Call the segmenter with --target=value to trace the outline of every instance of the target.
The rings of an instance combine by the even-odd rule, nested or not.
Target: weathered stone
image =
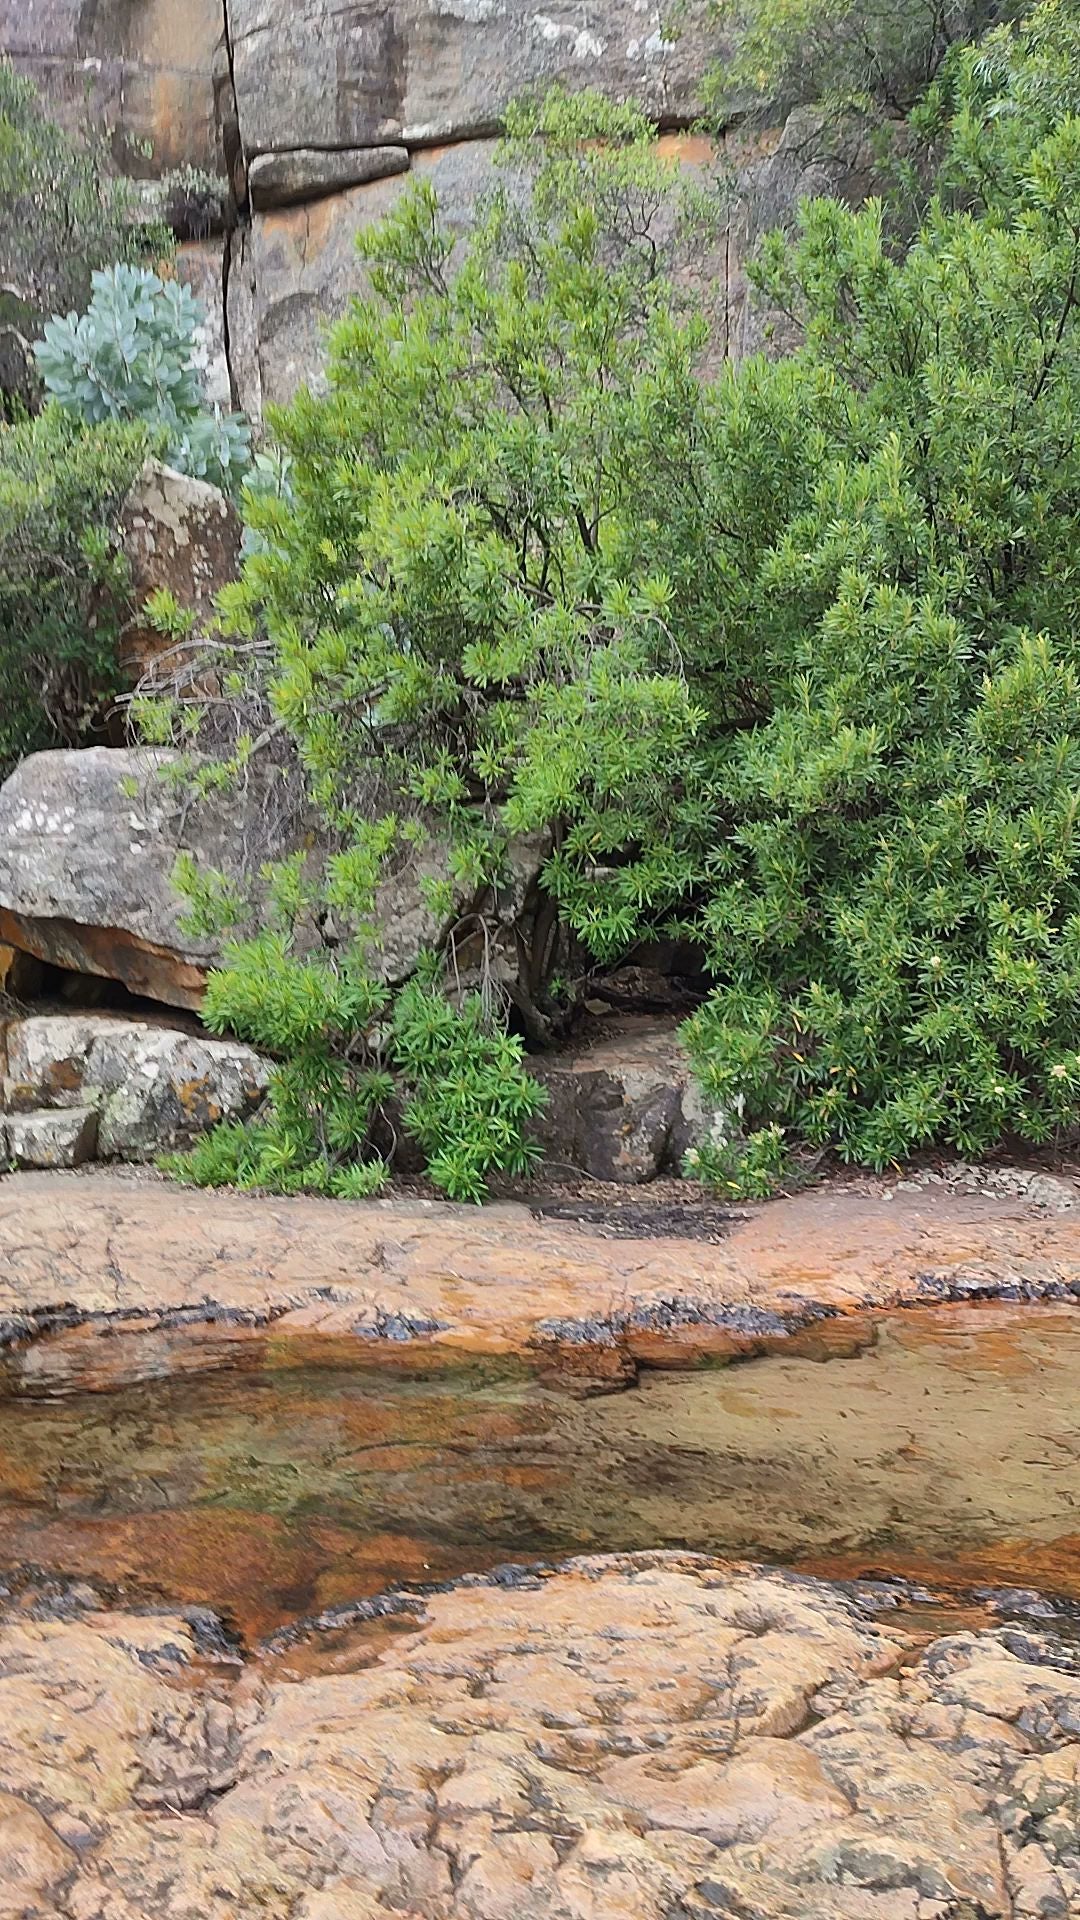
[[[34,1015],[12,1021],[5,1031],[6,1077],[1,1105],[12,1111],[82,1106],[87,1064],[95,1039],[103,1028],[119,1024],[107,1016],[83,1013],[76,1015]]]
[[[256,427],[262,421],[264,404],[259,327],[259,313],[255,277],[255,251],[252,229],[246,226],[229,237],[229,268],[226,285],[226,311],[228,328],[230,372],[236,405]]]
[[[120,979],[131,991],[178,1006],[197,1008],[216,951],[211,942],[182,930],[185,902],[172,885],[171,872],[178,852],[186,847],[209,867],[236,872],[241,866],[245,827],[243,808],[233,803],[215,808],[190,804],[190,795],[160,777],[171,756],[161,751],[94,748],[75,752],[49,751],[27,757],[0,790],[0,940],[66,970]]]
[[[47,1176],[18,1176],[0,1186],[0,1320],[32,1316],[34,1340],[8,1356],[9,1378],[23,1391],[59,1392],[130,1383],[181,1367],[190,1372],[257,1363],[271,1341],[274,1366],[301,1365],[313,1354],[335,1352],[341,1365],[377,1358],[381,1366],[478,1355],[521,1355],[546,1371],[599,1386],[631,1380],[639,1364],[672,1367],[773,1350],[799,1331],[820,1339],[823,1325],[850,1341],[841,1320],[874,1307],[1000,1297],[1071,1302],[1080,1298],[1080,1243],[1074,1215],[982,1195],[902,1194],[882,1182],[826,1189],[744,1210],[719,1235],[697,1235],[694,1209],[656,1235],[642,1206],[635,1235],[622,1237],[574,1220],[539,1217],[521,1204],[494,1204],[480,1210],[401,1200],[353,1206],[308,1198],[276,1199],[152,1188],[106,1173],[76,1184]],[[122,1315],[101,1340],[93,1317],[116,1312],[115,1266],[128,1276]],[[168,1317],[186,1312],[182,1348]]]
[[[97,1142],[98,1116],[94,1109],[81,1107],[8,1114],[4,1123],[7,1157],[16,1166],[31,1169],[63,1169],[76,1167],[93,1158]]]
[[[218,171],[224,166],[214,96],[214,54],[223,37],[224,19],[221,0],[107,0],[0,0],[0,45],[16,66],[42,89],[50,113],[74,131],[90,123],[109,132],[118,162],[134,174],[150,174],[187,166]]]
[[[162,655],[174,653],[174,645],[145,621],[141,612],[151,594],[163,588],[171,593],[180,607],[205,623],[218,591],[237,576],[243,530],[236,510],[216,486],[178,473],[156,461],[148,461],[124,504],[120,522],[124,553],[130,567],[132,595],[137,611],[125,629],[121,643],[124,668],[134,680],[161,661]]]
[[[266,1092],[270,1064],[245,1045],[160,1025],[97,1014],[65,1015],[33,1015],[11,1024],[7,1032],[7,1106],[13,1112],[42,1107],[92,1106],[99,1112],[98,1158],[149,1161],[162,1152],[190,1145],[199,1134],[220,1121],[249,1118]]]
[[[350,297],[365,286],[363,265],[356,253],[356,236],[392,211],[408,184],[416,178],[431,184],[439,196],[441,218],[451,234],[466,235],[474,220],[477,202],[493,183],[494,141],[477,139],[414,153],[410,173],[364,184],[305,206],[257,215],[246,256],[247,283],[255,311],[244,338],[255,337],[262,397],[269,403],[286,402],[302,383],[319,386],[325,360],[325,325],[346,311]],[[671,135],[658,142],[660,155],[694,175],[707,175],[715,164],[716,148],[702,137]],[[716,285],[709,295],[721,304],[719,332],[723,335],[736,323],[726,315],[729,249],[723,240],[715,248]]]
[[[594,1044],[570,1056],[564,1053],[533,1062],[533,1071],[548,1089],[549,1104],[534,1126],[549,1165],[582,1169],[600,1179],[630,1183],[646,1182],[663,1172],[679,1173],[685,1152],[713,1127],[679,1038],[677,1021],[631,1015]]]
[[[700,0],[690,0],[676,36],[664,38],[663,9],[651,0],[554,0],[548,11],[536,11],[529,0],[399,0],[378,7],[365,0],[342,7],[333,0],[305,0],[301,7],[283,9],[271,0],[228,0],[235,83],[243,138],[250,154],[300,148],[337,148],[395,143],[412,146],[495,133],[510,102],[529,89],[543,88],[557,80],[577,89],[592,85],[617,98],[637,98],[664,124],[685,124],[700,109],[700,76],[717,52],[716,33]]]
[[[585,1560],[514,1582],[478,1580],[398,1602],[392,1635],[355,1628],[352,1659],[336,1662],[318,1632],[254,1660],[231,1690],[201,1674],[192,1626],[180,1615],[90,1611],[70,1619],[8,1618],[0,1631],[0,1805],[48,1809],[48,1835],[19,1825],[19,1868],[31,1905],[12,1911],[87,1920],[229,1920],[256,1910],[271,1920],[373,1920],[390,1910],[425,1920],[664,1920],[675,1914],[741,1913],[763,1920],[1065,1919],[1080,1910],[1080,1854],[1075,1840],[1080,1684],[1067,1648],[1050,1635],[1028,1635],[1021,1650],[999,1629],[955,1633],[920,1650],[911,1633],[873,1623],[827,1584],[683,1554],[660,1553]],[[48,1903],[60,1866],[68,1866],[60,1907]]]
[[[177,278],[189,287],[202,306],[205,318],[196,335],[193,362],[200,376],[206,400],[224,412],[231,411],[233,401],[226,333],[225,297],[225,239],[209,238],[199,241],[191,241],[178,248],[173,269]]]
[[[333,151],[302,149],[261,154],[251,162],[248,172],[250,198],[254,208],[263,209],[305,201],[408,170],[410,153],[404,146],[387,146],[345,148]]]
[[[54,1903],[61,1895],[61,1884],[77,1864],[76,1853],[58,1838],[43,1815],[14,1795],[0,1791],[0,1862],[3,1868],[3,1882],[0,1886],[0,1920],[43,1920],[56,1910]]]

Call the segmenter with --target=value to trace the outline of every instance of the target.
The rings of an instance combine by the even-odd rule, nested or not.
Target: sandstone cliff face
[[[69,126],[108,126],[117,156],[130,172],[150,174],[189,165],[220,173],[224,167],[222,129],[228,116],[217,96],[223,78],[221,52],[225,43],[223,0],[149,0],[133,6],[129,0],[2,0],[0,7],[0,47],[44,93],[56,117]]]
[[[714,162],[706,143],[687,133],[698,112],[700,75],[724,51],[705,0],[689,0],[675,37],[665,38],[665,8],[645,0],[302,0],[0,0],[0,44],[42,89],[55,115],[71,126],[91,118],[109,127],[119,165],[154,175],[188,163],[219,174],[231,189],[238,222],[227,238],[185,248],[178,267],[210,309],[207,351],[217,401],[233,396],[258,423],[265,402],[287,400],[301,382],[319,380],[323,328],[362,283],[354,236],[391,209],[413,171],[434,179],[452,225],[462,230],[490,177],[494,143],[509,100],[555,81],[640,100],[675,140],[675,157],[696,172]],[[746,301],[738,232],[733,228],[708,266],[722,312],[724,350],[737,354],[758,343]],[[752,175],[777,171],[775,140],[725,157]],[[812,185],[793,147],[788,158],[781,143],[779,163],[787,193]]]

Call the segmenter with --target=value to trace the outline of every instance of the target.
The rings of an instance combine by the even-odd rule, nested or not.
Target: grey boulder
[[[389,0],[387,4],[340,5],[337,0],[307,0],[286,8],[267,0],[229,0],[233,70],[240,123],[249,155],[303,148],[334,149],[395,143],[411,147],[490,134],[498,129],[509,103],[524,92],[560,82],[575,90],[593,86],[616,98],[636,98],[663,123],[684,125],[700,108],[699,78],[718,50],[718,36],[705,0],[689,0],[675,34],[665,30],[666,9],[650,0],[554,0],[539,8],[528,0]]]
[[[172,755],[164,751],[93,749],[48,751],[28,756],[0,789],[0,941],[68,971],[118,979],[136,994],[181,1007],[197,1008],[217,950],[210,939],[187,932],[182,923],[188,906],[170,878],[179,851],[187,850],[205,867],[235,873],[243,869],[244,812],[235,806],[192,805],[189,789],[167,778]]]
[[[45,1015],[12,1022],[7,1029],[7,1075],[5,1090],[9,1129],[42,1109],[94,1112],[98,1158],[146,1162],[164,1151],[186,1147],[220,1121],[249,1119],[263,1101],[270,1072],[269,1063],[246,1045],[168,1026],[97,1014]]]

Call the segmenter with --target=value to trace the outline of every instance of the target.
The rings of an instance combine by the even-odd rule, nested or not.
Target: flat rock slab
[[[302,1633],[248,1663],[231,1683],[190,1617],[66,1606],[64,1618],[15,1614],[0,1625],[0,1873],[7,1913],[74,1920],[238,1920],[373,1920],[392,1911],[423,1920],[652,1920],[716,1914],[797,1920],[1048,1920],[1080,1911],[1076,1810],[1080,1771],[1080,1675],[1069,1649],[1048,1632],[999,1628],[954,1632],[921,1649],[910,1634],[874,1623],[844,1594],[821,1583],[677,1553],[576,1561],[556,1572],[471,1580],[427,1597],[392,1596],[378,1619],[329,1635]]]
[[[14,1390],[57,1393],[229,1366],[296,1366],[377,1356],[381,1365],[442,1355],[449,1363],[470,1356],[517,1357],[590,1385],[620,1384],[642,1364],[672,1366],[762,1350],[819,1320],[877,1307],[985,1297],[1080,1300],[1080,1210],[1067,1204],[1075,1189],[1062,1181],[1054,1205],[940,1187],[825,1188],[744,1211],[719,1245],[681,1238],[609,1238],[566,1221],[541,1221],[520,1203],[478,1209],[408,1200],[351,1203],[183,1191],[158,1180],[101,1175],[14,1175],[0,1183],[0,1333],[7,1347],[4,1377]]]

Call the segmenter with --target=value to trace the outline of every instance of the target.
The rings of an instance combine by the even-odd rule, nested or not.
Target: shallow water
[[[396,1582],[436,1580],[502,1562],[582,1551],[678,1545],[781,1562],[835,1575],[898,1572],[942,1583],[1031,1585],[1080,1598],[1080,1309],[988,1306],[884,1314],[865,1324],[863,1343],[824,1343],[817,1358],[792,1349],[719,1371],[645,1374],[634,1392],[576,1401],[521,1374],[475,1370],[404,1377],[357,1370],[214,1376],[47,1404],[0,1402],[0,1566],[36,1566],[219,1609],[248,1635]]]

